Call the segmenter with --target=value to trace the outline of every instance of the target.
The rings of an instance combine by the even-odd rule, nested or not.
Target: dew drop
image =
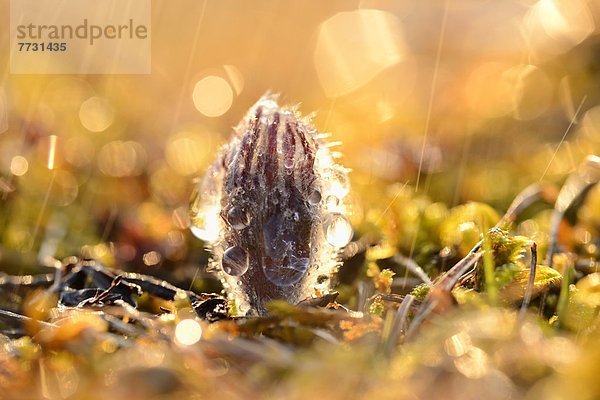
[[[328,208],[332,208],[335,207],[339,204],[339,200],[336,196],[332,195],[329,195],[326,199],[326,204]]]
[[[234,276],[240,276],[244,274],[248,269],[249,265],[249,260],[248,253],[243,249],[239,246],[234,246],[229,248],[224,252],[222,262],[222,267],[224,272],[229,275]]]
[[[251,217],[249,213],[239,207],[234,207],[229,210],[227,215],[227,219],[230,225],[236,230],[240,230],[248,226],[250,222]]]
[[[324,222],[323,227],[326,239],[328,243],[337,248],[343,247],[349,243],[353,234],[353,229],[347,217],[340,213],[331,213],[326,216]]]
[[[263,270],[268,280],[275,285],[280,286],[290,286],[300,281],[307,271],[310,263],[310,259],[305,257],[299,257],[292,255],[285,257],[282,262],[271,262],[263,263]]]
[[[219,216],[217,208],[207,208],[196,215],[192,217],[192,225],[190,228],[193,234],[198,238],[206,242],[213,242],[217,240],[219,236]]]
[[[191,197],[192,199],[190,205],[190,212],[194,214],[196,214],[200,212],[201,205],[202,199],[197,188],[195,186]]]
[[[308,200],[308,202],[313,205],[318,204],[320,203],[322,196],[320,192],[321,191],[315,190],[309,195]]]
[[[338,198],[343,198],[349,193],[350,187],[349,180],[347,174],[343,170],[331,168],[325,172],[326,179],[327,191]]]
[[[288,157],[284,158],[283,164],[285,168],[289,169],[293,168],[294,164],[294,160],[291,158],[286,158]]]

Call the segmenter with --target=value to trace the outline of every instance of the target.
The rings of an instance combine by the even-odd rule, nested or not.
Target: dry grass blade
[[[384,343],[383,347],[384,355],[389,358],[392,356],[395,347],[402,332],[404,331],[407,324],[408,313],[415,299],[415,297],[409,294],[405,297],[397,311],[396,311],[390,332]]]
[[[451,268],[431,290],[422,304],[409,327],[406,337],[410,340],[423,321],[439,306],[451,301],[449,298],[451,290],[462,276],[474,267],[474,266],[482,256],[483,253],[480,251],[482,243],[480,241],[470,252],[469,254]]]
[[[10,326],[15,327],[21,327],[25,323],[32,321],[34,320],[29,317],[15,313],[5,310],[0,310],[0,321]],[[36,321],[41,327],[48,328],[57,328],[54,324],[42,321]]]
[[[433,283],[425,271],[413,260],[400,254],[396,254],[393,258],[395,262],[405,267],[411,272],[418,277],[425,283],[429,286],[433,286]]]
[[[517,195],[500,221],[496,226],[502,228],[504,228],[511,225],[522,212],[534,203],[541,200],[551,204],[556,200],[556,196],[554,186],[536,183],[528,186]]]
[[[529,278],[528,283],[523,302],[521,306],[519,314],[519,318],[522,319],[525,315],[528,306],[531,300],[534,286],[537,266],[537,244],[533,243],[531,246],[531,262]]]
[[[560,223],[567,211],[584,199],[591,189],[600,179],[600,157],[591,154],[579,167],[577,171],[571,174],[561,189],[555,204],[549,245],[549,249],[546,261],[546,264],[551,267],[553,263],[553,257],[557,250],[557,242]]]

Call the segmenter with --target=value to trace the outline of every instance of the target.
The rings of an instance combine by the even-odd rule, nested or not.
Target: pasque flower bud
[[[339,267],[338,253],[352,238],[352,228],[346,216],[347,211],[344,199],[350,189],[346,170],[336,163],[327,145],[308,120],[301,117],[295,109],[279,107],[276,96],[265,96],[256,103],[234,131],[230,143],[223,146],[193,195],[191,205],[192,232],[205,242],[212,254],[210,266],[221,280],[230,299],[234,301],[241,314],[264,314],[269,300],[282,299],[294,304],[308,298],[322,295],[328,292],[332,276]]]

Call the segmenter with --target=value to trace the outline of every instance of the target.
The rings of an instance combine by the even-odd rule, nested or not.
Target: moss
[[[421,301],[423,301],[430,291],[430,287],[426,284],[424,283],[417,286],[412,290],[410,294],[414,296],[416,300]]]
[[[578,281],[576,285],[571,285],[569,292],[569,298],[566,312],[564,314],[562,325],[577,332],[585,329],[593,325],[600,309],[600,273],[593,273]]]
[[[228,311],[230,315],[235,316],[239,316],[239,309],[236,302],[235,298],[231,297],[233,298],[228,299]]]
[[[372,278],[375,287],[379,292],[384,293],[391,293],[391,288],[395,272],[389,269],[380,270],[380,268],[373,262],[368,264],[366,275]]]
[[[511,282],[513,282],[519,275],[521,268],[514,264],[506,264],[497,268],[494,272],[494,279],[497,287],[502,288]]]
[[[384,311],[384,306],[381,297],[377,297],[370,306],[369,309],[369,313],[373,315],[382,316]]]
[[[501,298],[505,303],[517,303],[522,301],[529,281],[530,269],[518,269],[514,274],[511,281],[508,282],[502,287],[500,292]],[[547,292],[550,288],[558,288],[562,282],[562,275],[557,271],[552,268],[541,265],[537,267],[535,279],[532,291],[532,298],[535,298],[543,292]]]
[[[523,236],[511,236],[508,231],[497,228],[491,228],[485,238],[483,247],[484,253],[484,263],[479,265],[476,272],[475,286],[477,290],[483,290],[487,288],[490,292],[490,296],[496,298],[496,290],[505,286],[514,280],[522,270],[528,269],[529,266],[523,263],[524,257],[531,244],[531,240]]]
[[[492,228],[489,232],[490,240],[496,263],[496,265],[515,264],[519,264],[523,259],[525,254],[531,245],[531,241],[529,238],[522,236],[512,236],[506,231],[499,228]]]

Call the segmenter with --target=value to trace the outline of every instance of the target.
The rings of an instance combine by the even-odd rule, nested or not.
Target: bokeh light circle
[[[79,117],[82,125],[91,132],[102,132],[111,126],[114,121],[114,109],[110,103],[106,99],[98,97],[91,97],[82,103],[79,112]]]
[[[10,170],[13,175],[18,176],[22,176],[26,174],[28,170],[29,166],[29,164],[26,158],[22,156],[18,155],[12,158],[10,165]]]
[[[233,98],[234,94],[232,88],[226,80],[218,76],[211,75],[203,78],[196,83],[192,95],[194,104],[197,110],[204,115],[210,117],[217,117],[222,115],[229,110],[233,102]]]
[[[192,345],[196,343],[201,339],[202,333],[202,329],[200,325],[196,320],[192,319],[185,319],[177,324],[175,331],[175,339],[176,343],[182,346],[188,346]]]
[[[208,152],[210,148],[210,135],[200,135],[196,133],[184,131],[171,137],[167,143],[165,151],[166,160],[170,167],[174,169],[179,174],[185,176],[190,176],[196,174],[208,161]]]
[[[98,155],[98,165],[101,171],[106,175],[116,177],[134,176],[139,175],[142,171],[147,159],[147,155],[145,149],[139,143],[132,141],[124,141],[117,140],[108,143],[101,148]]]

